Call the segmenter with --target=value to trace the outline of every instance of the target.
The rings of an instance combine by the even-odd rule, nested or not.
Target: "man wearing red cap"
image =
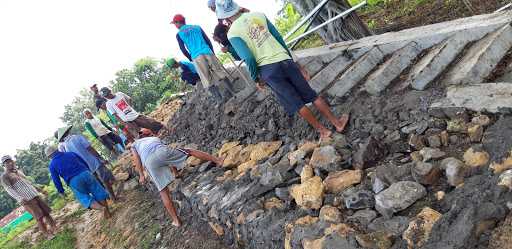
[[[179,31],[176,37],[182,52],[190,61],[193,61],[200,77],[204,88],[209,90],[211,94],[219,104],[228,100],[234,93],[231,82],[225,69],[215,55],[214,55],[212,43],[200,26],[194,25],[187,25],[185,19],[182,15],[178,14],[174,16],[172,23],[179,29]],[[226,90],[222,94],[219,88],[221,84]]]

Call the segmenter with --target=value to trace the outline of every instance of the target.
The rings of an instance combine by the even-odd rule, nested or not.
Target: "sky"
[[[188,23],[201,25],[207,34],[212,34],[216,21],[214,14],[206,6],[207,0],[96,0],[80,1],[58,0],[0,0],[0,111],[1,115],[0,130],[3,134],[0,138],[0,154],[14,154],[17,149],[24,149],[33,141],[41,141],[51,136],[56,129],[64,125],[59,118],[64,113],[64,105],[70,103],[80,90],[96,83],[101,87],[113,79],[116,72],[124,68],[130,68],[136,60],[148,56],[159,59],[171,56],[182,58],[175,37],[177,29],[169,24],[173,14],[180,13],[186,17]],[[280,8],[279,0],[239,0],[235,2],[253,11],[265,12],[271,19],[275,18]]]

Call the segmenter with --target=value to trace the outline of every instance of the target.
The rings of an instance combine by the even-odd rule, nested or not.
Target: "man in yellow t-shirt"
[[[329,138],[333,133],[319,122],[306,104],[312,102],[322,115],[328,119],[335,127],[337,132],[342,132],[349,121],[349,117],[346,113],[339,119],[334,116],[325,100],[312,89],[302,74],[298,66],[292,59],[291,54],[282,37],[274,26],[263,13],[252,12],[244,13],[238,5],[231,0],[216,0],[216,12],[218,19],[222,19],[230,25],[228,36],[230,42],[238,54],[245,62],[252,78],[258,85],[260,89],[267,85],[271,88],[278,100],[290,116],[298,113],[320,133],[320,139]]]

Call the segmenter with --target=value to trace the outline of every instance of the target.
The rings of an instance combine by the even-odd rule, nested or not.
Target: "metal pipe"
[[[367,1],[364,1],[360,3],[334,17],[330,19],[318,26],[308,31],[301,35],[286,43],[287,45],[292,44],[297,41],[313,33],[334,21],[340,18],[344,17],[348,15],[354,11],[358,9],[367,4]]]
[[[497,10],[496,11],[496,12],[500,12],[512,7],[512,3],[510,3]]]
[[[324,0],[316,6],[309,14],[305,17],[290,31],[288,33],[284,38],[284,40],[286,40],[292,35],[301,27],[314,15],[324,6],[331,0]]]

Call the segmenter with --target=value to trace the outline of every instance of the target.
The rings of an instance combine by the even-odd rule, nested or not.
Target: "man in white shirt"
[[[118,92],[114,95],[109,88],[103,87],[100,91],[102,96],[106,98],[107,100],[106,106],[108,111],[122,122],[132,129],[136,131],[140,130],[142,128],[146,128],[152,130],[156,134],[165,129],[164,125],[157,121],[153,119],[143,115],[137,112],[131,105],[131,98],[122,92]]]

